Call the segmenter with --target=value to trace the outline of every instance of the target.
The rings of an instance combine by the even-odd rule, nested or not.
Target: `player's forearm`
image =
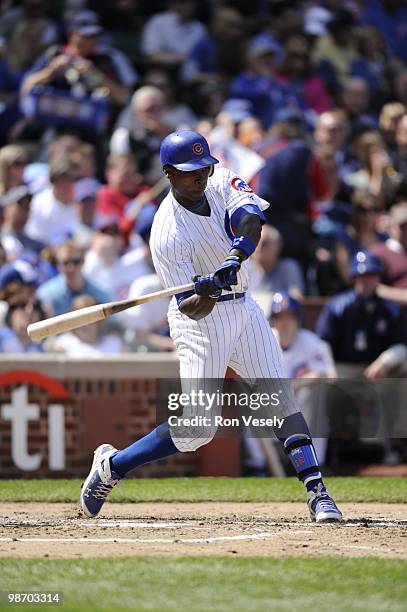
[[[236,236],[246,236],[252,240],[256,247],[260,239],[262,226],[260,218],[254,214],[248,214],[241,219],[237,228],[236,232]],[[239,256],[242,261],[246,259],[246,255],[241,249],[235,248],[230,251],[230,255],[235,255]]]
[[[192,295],[182,301],[179,307],[180,312],[185,315],[194,320],[199,320],[205,317],[212,312],[217,300],[213,298],[196,295]]]

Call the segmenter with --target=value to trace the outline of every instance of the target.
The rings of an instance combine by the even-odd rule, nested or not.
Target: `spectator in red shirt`
[[[129,234],[135,222],[136,218],[127,215],[127,207],[130,202],[142,193],[144,197],[150,191],[148,186],[143,184],[143,178],[139,171],[137,161],[133,154],[112,154],[108,157],[106,167],[106,173],[107,185],[103,185],[98,191],[96,203],[96,212],[105,217],[116,217],[118,221],[120,229],[127,245]],[[151,201],[151,197],[145,197],[146,202]]]
[[[96,204],[97,212],[106,216],[116,216],[119,221],[125,216],[125,209],[128,203],[139,193],[143,190],[142,181],[142,176],[139,174],[136,159],[132,154],[112,154],[107,158],[106,173],[107,184],[102,186],[98,191]]]

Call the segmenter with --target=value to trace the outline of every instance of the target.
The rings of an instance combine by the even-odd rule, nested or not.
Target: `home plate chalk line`
[[[206,543],[228,541],[233,541],[252,540],[289,535],[300,535],[313,533],[311,530],[287,530],[278,532],[266,532],[251,534],[244,534],[232,536],[212,536],[197,538],[126,538],[99,538],[77,537],[52,538],[36,537],[1,537],[0,542],[28,542],[37,543],[41,542],[46,543],[117,543]]]

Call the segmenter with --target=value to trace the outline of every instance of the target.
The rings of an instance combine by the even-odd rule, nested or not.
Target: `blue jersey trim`
[[[231,226],[233,229],[237,229],[242,219],[246,216],[252,214],[257,215],[260,219],[263,225],[266,221],[264,214],[258,206],[254,204],[244,204],[234,211],[231,218]]]

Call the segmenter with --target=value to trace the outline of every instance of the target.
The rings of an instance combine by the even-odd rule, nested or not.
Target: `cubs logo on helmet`
[[[198,142],[196,142],[193,146],[193,151],[195,155],[200,155],[202,154],[204,150],[202,144]]]
[[[233,188],[238,191],[247,192],[252,193],[253,191],[251,187],[242,179],[240,177],[236,177],[232,180],[231,184],[232,188]]]

